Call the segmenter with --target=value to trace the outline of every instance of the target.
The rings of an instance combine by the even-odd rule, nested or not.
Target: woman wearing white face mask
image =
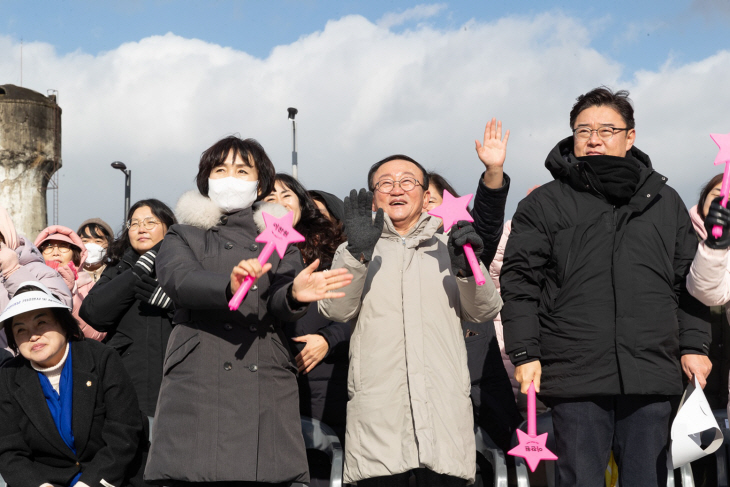
[[[175,209],[180,224],[170,227],[156,260],[158,281],[175,304],[174,326],[167,349],[149,458],[144,478],[172,485],[226,481],[228,487],[244,481],[246,486],[308,482],[307,464],[298,408],[297,367],[283,330],[284,322],[295,321],[306,313],[308,303],[319,299],[344,297],[344,293],[332,292],[348,284],[353,277],[344,271],[315,272],[319,259],[303,270],[300,251],[291,244],[282,259],[275,252],[263,267],[256,260],[264,245],[254,241],[258,234],[254,221],[252,203],[273,191],[275,170],[263,148],[254,140],[230,136],[216,143],[202,154],[196,181],[199,190],[184,194]],[[237,310],[231,311],[227,304],[248,274],[256,279]]]
[[[109,262],[107,255],[107,250],[109,246],[114,240],[114,234],[111,227],[104,221],[98,218],[92,218],[83,222],[77,231],[88,252],[87,258],[83,266],[83,270],[87,273],[92,283],[96,283]]]

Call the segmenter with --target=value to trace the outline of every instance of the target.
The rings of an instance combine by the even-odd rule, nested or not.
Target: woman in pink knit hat
[[[82,331],[85,337],[100,341],[105,337],[106,333],[99,332],[80,318],[78,312],[84,299],[95,283],[85,272],[79,273],[83,266],[88,254],[86,247],[79,236],[70,228],[58,225],[52,225],[40,232],[34,243],[42,253],[47,266],[57,270],[71,291],[73,298],[73,305],[72,314],[79,322]]]

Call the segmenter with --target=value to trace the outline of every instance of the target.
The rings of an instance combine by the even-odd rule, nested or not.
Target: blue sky
[[[286,120],[286,106],[298,106],[300,176],[305,185],[343,195],[360,186],[369,165],[387,155],[403,152],[445,175],[460,193],[473,192],[481,169],[473,149],[487,119],[497,115],[512,132],[505,169],[514,181],[506,210],[508,218],[527,189],[551,178],[542,165],[548,151],[568,133],[567,115],[576,96],[598,85],[630,89],[636,108],[638,144],[691,207],[702,184],[718,170],[711,165],[717,150],[707,134],[730,132],[727,108],[730,104],[730,0],[648,1],[459,1],[427,3],[386,1],[180,1],[0,0],[0,84],[20,84],[20,48],[23,41],[23,85],[41,93],[57,88],[63,113],[63,167],[60,172],[59,223],[73,227],[90,216],[102,216],[118,228],[123,176],[109,168],[110,161],[123,160],[133,171],[132,200],[156,196],[172,206],[183,191],[191,188],[199,154],[219,138],[232,133],[259,139],[280,171],[290,168],[291,126]],[[89,199],[96,201],[97,215],[89,215]]]
[[[195,38],[244,51],[259,58],[266,58],[275,46],[292,43],[301,36],[323,29],[327,21],[355,14],[375,22],[388,13],[397,13],[425,2],[371,0],[367,1],[336,0],[324,1],[167,0],[94,1],[90,0],[0,0],[2,15],[0,33],[30,42],[40,41],[52,44],[61,55],[78,50],[92,54],[114,49],[124,43],[170,32],[186,38]],[[677,1],[654,0],[646,1],[607,0],[603,1],[488,1],[460,0],[442,4],[442,12],[426,21],[437,28],[453,28],[461,26],[471,19],[487,21],[506,16],[531,16],[547,11],[556,11],[580,19],[595,35],[591,45],[600,52],[618,60],[625,66],[628,74],[641,69],[655,69],[670,59],[676,62],[685,62],[709,56],[730,43],[730,2],[725,0]],[[408,22],[399,29],[413,28]]]

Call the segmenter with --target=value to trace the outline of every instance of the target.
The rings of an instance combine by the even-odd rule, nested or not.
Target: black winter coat
[[[271,270],[256,281],[237,310],[229,311],[231,269],[242,260],[257,257],[264,245],[255,242],[257,232],[250,207],[222,217],[217,225],[207,229],[182,224],[172,225],[155,260],[159,282],[176,305],[175,323],[164,362],[162,384],[145,478],[169,485],[169,480],[198,481],[307,482],[309,478],[301,426],[295,364],[281,322],[295,321],[305,315],[306,305],[292,309],[287,294],[294,278],[303,269],[300,251],[293,245],[289,246],[282,260],[275,251],[270,258]],[[211,205],[210,200],[197,192],[181,197],[176,213],[180,216],[185,214],[178,208],[191,205],[181,201],[192,198],[195,205]]]
[[[130,379],[114,350],[93,340],[71,342],[73,385],[73,411],[72,426],[77,454],[68,448],[59,434],[43,394],[38,374],[24,357],[18,356],[0,370],[0,472],[5,480],[11,487],[37,487],[45,483],[64,487],[80,470],[82,474],[79,480],[90,486],[102,485],[103,481],[118,487],[143,486],[142,475],[147,446],[143,425],[146,419],[141,415]]]
[[[555,179],[535,190],[520,203],[512,221],[512,231],[506,248],[500,282],[504,304],[502,315],[507,353],[516,365],[539,358],[542,364],[541,396],[564,398],[624,394],[652,394],[673,395],[682,393],[681,353],[708,354],[710,339],[709,310],[686,292],[685,279],[696,251],[697,241],[689,215],[679,195],[666,184],[666,178],[653,170],[648,156],[634,147],[627,156],[639,160],[641,172],[636,191],[628,204],[615,208],[586,181],[583,165],[572,154],[573,142],[571,137],[560,142],[550,153],[545,163]]]
[[[302,415],[312,417],[321,421],[333,428],[343,443],[346,421],[346,410],[348,397],[347,382],[351,328],[349,324],[334,322],[319,314],[317,306],[313,305],[308,308],[307,314],[296,322],[287,324],[285,328],[285,333],[289,339],[309,334],[320,334],[326,339],[329,345],[328,353],[322,361],[307,374],[300,373],[298,377],[300,411]],[[300,353],[306,344],[289,341],[294,347],[294,353]]]
[[[172,311],[153,306],[135,298],[134,286],[138,278],[131,270],[140,255],[130,247],[116,266],[110,266],[105,269],[98,281],[84,300],[79,312],[82,319],[99,331],[108,332],[104,342],[118,351],[135,387],[141,410],[148,416],[154,416],[162,378],[162,370],[164,355],[172,329]]]

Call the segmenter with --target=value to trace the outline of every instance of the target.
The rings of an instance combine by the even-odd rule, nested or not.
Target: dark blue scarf
[[[67,357],[62,370],[59,386],[60,395],[55,390],[51,384],[49,379],[42,373],[38,372],[39,377],[44,396],[58,431],[65,444],[76,454],[75,441],[72,429],[72,415],[73,407],[72,403],[73,389],[72,362],[71,347],[69,343]],[[75,485],[81,475],[81,471],[68,483],[69,487]]]

